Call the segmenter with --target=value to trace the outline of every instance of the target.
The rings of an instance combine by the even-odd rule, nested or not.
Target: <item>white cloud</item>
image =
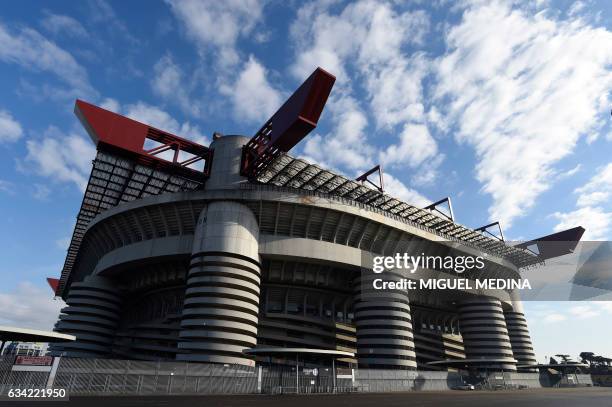
[[[198,46],[202,54],[208,54],[211,47],[215,52],[218,64],[222,66],[230,66],[240,62],[236,44],[239,38],[249,36],[262,17],[264,2],[256,0],[231,0],[204,2],[197,0],[166,0],[176,17],[184,26],[186,33]]]
[[[594,303],[599,306],[604,312],[612,314],[612,301],[602,301]]]
[[[441,113],[435,105],[430,107],[429,111],[427,113],[427,122],[436,128],[446,133],[449,129],[449,125],[448,121],[445,116]]]
[[[27,141],[26,145],[28,153],[25,159],[26,169],[29,169],[42,176],[49,177],[52,181],[74,182],[81,190],[85,189],[91,168],[91,162],[95,156],[95,148],[90,141],[74,133],[64,134],[57,128],[52,126],[47,129],[42,139],[32,139]]]
[[[267,119],[280,105],[280,94],[276,87],[270,84],[266,77],[267,71],[262,63],[252,56],[246,59],[238,47],[241,40],[259,43],[266,41],[269,32],[263,23],[263,11],[267,0],[231,0],[207,2],[196,0],[165,0],[185,34],[195,45],[199,53],[201,68],[197,68],[191,72],[186,72],[167,56],[163,58],[156,64],[155,75],[152,84],[156,94],[178,103],[182,110],[193,116],[200,116],[203,111],[223,112],[230,111],[237,121],[258,122]],[[201,87],[208,93],[206,100],[192,95]],[[184,77],[190,79],[186,84]]]
[[[83,97],[90,97],[97,94],[89,82],[87,71],[74,58],[71,54],[52,42],[48,40],[35,30],[28,28],[22,28],[15,33],[11,33],[5,26],[0,23],[0,61],[15,63],[25,68],[37,71],[45,71],[54,74],[69,87],[71,91],[76,91]],[[66,92],[59,88],[58,93]]]
[[[595,309],[590,305],[586,304],[582,304],[584,305],[579,305],[569,308],[569,313],[575,317],[583,319],[590,318],[600,315],[599,311]]]
[[[586,6],[585,2],[581,1],[575,1],[570,7],[568,11],[568,15],[572,16],[576,15],[580,13],[584,10]]]
[[[105,28],[111,34],[119,38],[124,43],[128,42],[136,46],[140,44],[139,40],[131,34],[126,25],[117,15],[111,5],[106,0],[91,0],[87,2],[87,4],[90,10],[90,16],[93,21],[100,24],[100,26]]]
[[[588,183],[581,187],[577,188],[574,192],[579,195],[577,202],[578,207],[592,206],[609,202],[612,195],[612,163],[610,163],[600,170]]]
[[[612,59],[612,33],[602,28],[594,28],[581,19],[556,20],[544,12],[530,15],[519,9],[512,9],[504,2],[483,2],[466,8],[461,23],[450,28],[446,40],[449,51],[439,62],[436,94],[440,102],[449,101],[446,110],[456,129],[456,139],[474,146],[477,156],[476,177],[483,185],[483,191],[490,194],[494,202],[489,211],[491,219],[503,221],[507,225],[516,217],[524,215],[542,192],[549,188],[555,172],[554,164],[571,152],[580,138],[593,134],[602,124],[609,105],[609,90],[612,85],[612,72],[608,69]]]
[[[105,98],[99,105],[100,107],[105,109],[116,113],[120,113],[120,104],[116,99],[110,98]]]
[[[561,314],[557,313],[550,313],[543,317],[543,321],[547,323],[554,323],[563,321],[567,319],[566,315]]]
[[[576,209],[569,212],[556,212],[551,215],[560,221],[555,227],[554,230],[559,231],[580,225],[586,229],[583,240],[609,240],[612,229],[612,212],[609,203],[612,196],[612,162],[601,169],[584,185],[575,189],[574,193],[578,196],[576,203]]]
[[[407,187],[400,181],[389,173],[384,173],[384,181],[385,191],[392,196],[418,207],[423,207],[432,202],[427,198],[415,190]]]
[[[51,330],[58,318],[60,310],[65,304],[62,300],[53,300],[53,294],[50,288],[35,286],[30,282],[26,281],[18,284],[16,288],[10,292],[0,293],[0,309],[5,310],[0,317],[0,325],[4,325],[45,330]]]
[[[347,97],[337,99],[333,97],[329,107],[332,113],[333,128],[332,132],[324,137],[318,134],[312,135],[308,137],[304,146],[304,158],[325,168],[330,168],[334,169],[338,166],[346,168],[355,173],[359,173],[373,166],[374,148],[367,143],[367,136],[365,132],[367,121],[365,115],[353,98]],[[414,189],[408,187],[391,174],[384,171],[384,182],[385,192],[397,198],[418,206],[424,206],[430,201]]]
[[[423,11],[397,13],[389,3],[369,0],[350,3],[337,16],[330,12],[325,3],[313,3],[303,6],[298,12],[298,17],[292,26],[291,31],[297,53],[295,61],[291,68],[292,73],[299,78],[306,78],[318,65],[337,76],[339,85],[344,88],[350,88],[348,69],[353,66],[364,79],[364,87],[367,92],[370,106],[379,128],[389,129],[408,120],[419,120],[423,119],[422,80],[427,71],[427,60],[422,53],[408,54],[403,49],[408,45],[421,43],[429,27],[429,19]]]
[[[420,122],[424,120],[424,109],[422,82],[427,72],[427,59],[421,54],[417,54],[407,58],[398,58],[398,61],[389,61],[389,63],[375,69],[368,68],[366,87],[371,99],[371,108],[379,128],[392,129],[395,125],[411,121]]]
[[[156,94],[168,100],[178,104],[181,109],[188,114],[196,116],[200,114],[199,106],[189,98],[188,86],[184,77],[184,74],[180,66],[176,64],[170,54],[166,54],[154,65],[154,76],[151,82],[151,86]]]
[[[23,130],[22,127],[18,121],[14,119],[10,113],[4,110],[0,110],[0,143],[5,142],[13,142],[21,138],[23,134]]]
[[[311,157],[316,161],[327,167],[334,167],[339,166],[353,171],[370,169],[374,164],[372,158],[374,150],[367,142],[366,128],[367,124],[367,118],[355,99],[348,97],[332,97],[326,108],[332,114],[333,130],[324,137],[318,134],[309,136],[304,145],[304,152],[306,156]]]
[[[69,246],[71,241],[71,237],[69,236],[67,236],[56,240],[55,242],[57,247],[62,250],[65,251],[67,250]]]
[[[266,78],[267,73],[265,68],[251,55],[243,67],[234,84],[230,85],[223,85],[220,89],[221,93],[227,96],[232,102],[234,114],[237,121],[262,122],[270,117],[281,105],[281,99],[280,92],[271,85]]]
[[[554,228],[555,232],[564,230],[578,226],[583,226],[586,230],[582,240],[585,241],[591,241],[608,240],[610,230],[612,227],[612,212],[607,211],[600,207],[594,207],[586,206],[570,212],[556,212],[551,215],[560,222]]]
[[[34,190],[32,193],[32,195],[35,199],[43,201],[47,199],[51,193],[51,189],[46,185],[44,184],[40,184],[36,183],[38,184],[34,184]]]
[[[291,25],[291,35],[296,50],[295,61],[290,68],[295,77],[306,78],[318,65],[337,76],[337,80],[334,91],[326,109],[330,111],[334,126],[330,134],[310,136],[304,147],[304,153],[317,161],[352,171],[369,169],[377,158],[390,167],[409,166],[414,169],[412,182],[432,182],[436,175],[436,169],[443,157],[432,158],[437,152],[437,144],[425,125],[426,121],[422,81],[428,72],[428,61],[424,53],[412,53],[407,50],[410,46],[421,45],[429,28],[429,17],[422,11],[397,12],[390,3],[371,0],[362,0],[338,9],[332,1],[309,3],[300,8],[296,21]],[[398,144],[379,147],[369,136],[369,113],[373,117],[379,137],[388,133],[400,133]],[[359,104],[356,96],[361,91],[365,92],[365,103]]]
[[[204,145],[208,145],[209,141],[202,133],[199,127],[188,122],[179,123],[178,121],[165,111],[155,106],[150,105],[140,101],[138,103],[126,105],[124,114],[128,117],[184,138],[190,139],[196,142]]]
[[[611,192],[605,191],[594,191],[580,196],[577,202],[577,206],[581,207],[590,206],[596,205],[600,203],[607,202]]]
[[[54,14],[49,12],[45,12],[45,16],[41,22],[41,24],[45,29],[53,34],[59,34],[64,33],[75,38],[85,38],[89,36],[87,32],[80,22],[70,16]]]
[[[3,192],[12,195],[14,192],[14,186],[11,182],[4,180],[0,179],[0,192]]]
[[[569,170],[563,172],[558,175],[558,180],[563,179],[571,177],[576,174],[581,170],[582,166],[582,164],[577,164],[576,166]]]
[[[381,152],[381,161],[385,166],[406,167],[410,167],[414,168],[420,166],[423,162],[433,159],[438,153],[437,145],[426,126],[421,124],[406,124],[403,129],[400,135],[400,144],[392,145],[385,150]]]

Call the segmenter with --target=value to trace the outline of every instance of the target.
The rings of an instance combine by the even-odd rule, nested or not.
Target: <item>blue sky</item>
[[[612,126],[610,118],[612,79],[612,11],[606,1],[466,2],[431,1],[395,2],[368,0],[354,2],[242,1],[205,2],[187,1],[67,1],[43,2],[25,0],[3,5],[0,15],[0,216],[0,323],[50,328],[61,304],[51,301],[43,278],[59,274],[95,149],[71,112],[77,97],[206,144],[213,131],[251,135],[318,64],[338,76],[335,88],[318,128],[296,148],[295,153],[351,176],[382,162],[388,192],[419,205],[451,195],[457,221],[472,228],[500,219],[508,239],[530,239],[580,224],[588,229],[584,239],[609,240],[612,228]],[[608,345],[592,335],[594,329],[612,336],[612,310],[604,304],[531,303],[526,305],[538,355],[550,354],[542,348],[554,343],[560,351],[575,353],[584,350],[612,353]],[[567,320],[588,306],[587,316],[572,324],[575,338],[566,342]]]

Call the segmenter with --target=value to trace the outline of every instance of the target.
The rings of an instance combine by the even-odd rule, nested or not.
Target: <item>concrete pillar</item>
[[[103,277],[90,275],[81,282],[73,283],[70,287],[66,300],[67,306],[62,309],[59,319],[55,326],[55,331],[76,336],[76,341],[53,344],[49,347],[51,354],[57,356],[62,355],[72,357],[107,357],[111,355],[114,337],[118,324],[120,312],[121,299],[116,287],[110,279]]]
[[[536,364],[537,362],[529,332],[526,319],[524,315],[522,304],[520,300],[512,301],[512,308],[510,309],[504,310],[504,315],[514,356],[518,365],[523,365]],[[520,370],[530,370],[524,368]]]
[[[260,264],[258,250],[259,229],[255,216],[246,206],[236,202],[219,201],[210,203],[201,213],[196,228],[182,316],[177,358],[179,360],[248,365],[253,367],[255,362],[244,355],[243,350],[256,346],[260,291]]]
[[[514,358],[501,302],[495,298],[482,296],[462,301],[459,305],[460,323],[460,329],[467,359],[495,359],[499,361],[483,366],[489,369],[511,371],[516,371],[516,362]]]
[[[357,358],[359,366],[370,368],[394,368],[413,369],[417,368],[411,315],[408,296],[406,290],[389,290],[381,291],[372,289],[372,280],[380,277],[366,271],[356,280],[355,299],[354,305],[357,342]],[[390,281],[401,278],[400,274],[395,276],[392,272],[385,272],[385,280]]]
[[[213,151],[213,157],[210,177],[206,181],[205,190],[224,189],[239,188],[240,184],[247,182],[247,178],[240,175],[240,169],[242,148],[250,139],[246,137],[236,135],[218,136],[214,139],[210,146]]]

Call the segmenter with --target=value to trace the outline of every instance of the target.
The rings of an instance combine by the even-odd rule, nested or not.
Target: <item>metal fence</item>
[[[169,394],[258,394],[361,392],[377,392],[447,390],[466,383],[466,377],[454,372],[415,371],[370,369],[345,369],[334,374],[330,368],[309,369],[301,367],[297,373],[295,367],[270,366],[246,367],[238,365],[227,365],[181,362],[158,362],[100,359],[60,358],[56,371],[17,371],[13,369],[14,357],[2,357],[0,361],[0,396],[10,389],[22,388],[43,388],[52,382],[52,388],[65,388],[70,395],[138,394],[142,395]],[[538,373],[516,373],[491,374],[482,382],[494,388],[550,387]],[[591,384],[589,375],[580,375],[578,382],[584,385]]]
[[[334,380],[331,369],[300,369],[296,375],[295,367],[284,367],[280,366],[251,368],[238,365],[227,365],[179,362],[150,362],[121,360],[62,358],[54,380],[54,387],[65,388],[71,394],[246,394],[259,393],[272,394],[295,393],[321,393],[353,391],[352,379],[338,377]]]
[[[15,359],[15,356],[12,355],[8,356],[0,356],[0,395],[4,395],[9,389],[45,388],[49,376],[49,372],[39,371],[16,371],[12,370]]]
[[[237,365],[222,365],[179,362],[152,362],[120,360],[62,358],[54,382],[54,387],[64,388],[68,390],[69,394],[110,394],[114,393],[129,394],[187,394],[191,393],[208,394],[235,394],[258,393],[258,369],[245,367]]]

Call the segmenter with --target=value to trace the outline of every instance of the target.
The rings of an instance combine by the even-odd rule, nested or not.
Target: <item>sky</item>
[[[153,1],[23,1],[4,4],[0,11],[0,309],[0,324],[51,329],[62,303],[52,299],[44,278],[59,275],[96,149],[72,112],[76,97],[206,145],[214,132],[253,135],[282,102],[319,65],[338,78],[318,127],[291,153],[353,177],[379,163],[384,167],[386,192],[420,206],[450,195],[457,222],[472,228],[500,220],[507,240],[531,239],[578,225],[587,228],[583,240],[610,240],[612,233],[612,91],[612,9],[607,1],[389,1],[377,0],[300,2],[295,0]],[[610,303],[525,303],[538,360],[555,353],[599,352],[612,356],[612,319]]]

